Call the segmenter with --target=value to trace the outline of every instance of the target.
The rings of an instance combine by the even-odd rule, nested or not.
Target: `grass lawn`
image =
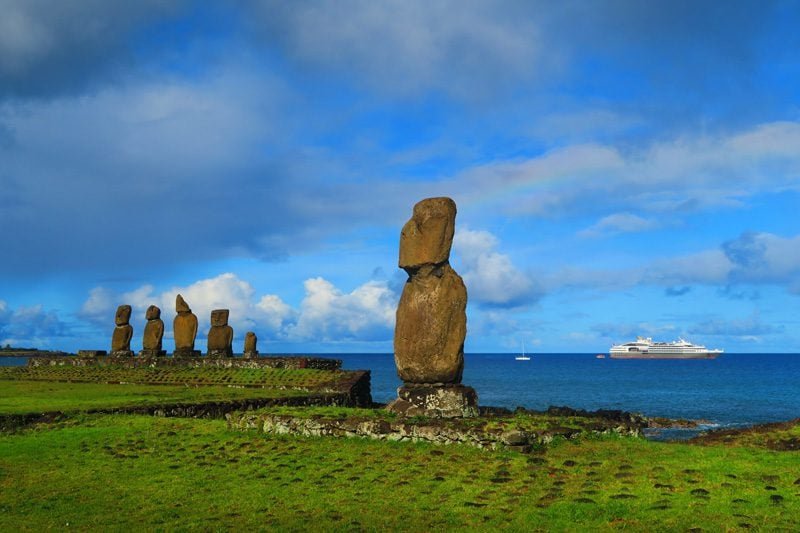
[[[0,531],[74,528],[80,530],[176,529],[383,530],[474,530],[671,531],[699,528],[708,531],[752,529],[796,531],[800,514],[800,462],[796,453],[732,444],[707,446],[656,443],[634,438],[608,436],[556,441],[536,455],[484,451],[466,447],[372,441],[359,439],[306,438],[228,431],[224,421],[117,415],[78,415],[65,421],[0,436]]]
[[[102,408],[114,408],[177,403],[193,403],[243,399],[297,396],[305,396],[309,393],[295,390],[288,390],[228,387],[224,386],[206,386],[202,387],[147,385],[114,385],[102,383],[69,383],[33,381],[0,380],[0,415],[56,412],[71,413]]]

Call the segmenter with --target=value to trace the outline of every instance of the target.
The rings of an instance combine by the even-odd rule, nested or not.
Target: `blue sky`
[[[464,279],[469,293],[467,352],[517,351],[523,339],[529,350],[544,352],[601,352],[638,334],[669,340],[680,336],[731,352],[800,352],[800,46],[800,7],[792,1],[572,1],[562,2],[350,1],[141,2],[5,0],[0,8],[0,343],[68,350],[109,347],[116,305],[133,304],[134,349],[140,348],[145,308],[157,303],[167,326],[165,345],[170,350],[175,293],[182,293],[200,319],[200,348],[214,307],[230,308],[237,351],[248,329],[257,332],[261,352],[391,352],[395,307],[406,276],[397,267],[399,233],[415,202],[428,196],[450,195],[460,208],[451,263]]]

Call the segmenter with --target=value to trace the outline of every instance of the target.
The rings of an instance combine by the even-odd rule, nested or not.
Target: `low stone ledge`
[[[509,449],[529,454],[533,447],[549,444],[556,438],[576,438],[583,434],[617,434],[629,436],[640,436],[640,428],[611,424],[604,427],[596,426],[591,429],[554,428],[538,431],[529,431],[505,428],[501,425],[490,427],[467,426],[451,420],[433,420],[425,422],[415,422],[405,418],[392,419],[361,417],[329,418],[317,416],[305,417],[249,413],[233,413],[226,415],[229,430],[256,430],[265,433],[313,436],[356,437],[390,441],[427,442],[441,445],[462,444],[482,449]]]

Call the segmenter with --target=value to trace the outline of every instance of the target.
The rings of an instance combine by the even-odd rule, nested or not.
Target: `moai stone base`
[[[105,350],[77,350],[77,357],[90,357],[107,356],[107,351]]]
[[[181,349],[176,348],[173,354],[173,357],[178,358],[197,357],[201,357],[201,353],[199,350],[195,350],[190,348],[179,348]]]
[[[144,349],[139,352],[139,357],[162,357],[166,356],[166,351],[164,350]]]
[[[460,384],[406,384],[398,388],[398,398],[387,405],[385,409],[403,416],[424,416],[436,418],[448,418],[473,417],[478,415],[478,399],[476,391],[471,387]]]
[[[259,357],[259,352],[257,351],[247,351],[243,353],[243,358],[248,359],[254,359]]]
[[[207,353],[207,357],[214,358],[225,358],[232,357],[232,355],[228,353],[228,351],[224,349],[214,349],[216,350],[211,350]]]
[[[110,351],[109,356],[114,357],[132,357],[134,356],[134,352],[130,350],[118,350],[114,351]]]

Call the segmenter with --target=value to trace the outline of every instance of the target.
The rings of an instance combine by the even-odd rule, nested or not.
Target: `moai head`
[[[227,309],[219,309],[211,311],[211,326],[224,326],[228,324],[229,310]]]
[[[180,314],[181,313],[190,313],[191,309],[183,298],[179,293],[176,298],[176,312]]]
[[[159,319],[160,317],[160,308],[154,305],[150,305],[147,310],[146,313],[146,319],[148,320],[152,320]]]
[[[129,323],[132,309],[131,306],[126,304],[127,305],[120,305],[117,309],[115,318],[115,322],[117,326],[121,326],[128,325]]]
[[[409,271],[417,269],[426,264],[440,264],[446,262],[449,258],[454,232],[456,212],[456,204],[452,199],[445,197],[437,197],[423,200],[414,205],[412,217],[404,226],[401,232],[399,256],[399,267]]]

